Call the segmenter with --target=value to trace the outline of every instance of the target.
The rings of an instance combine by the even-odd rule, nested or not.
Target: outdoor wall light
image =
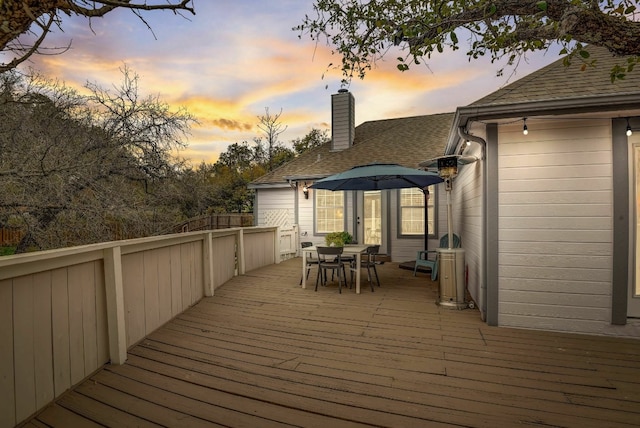
[[[632,136],[633,133],[631,127],[630,128],[629,118],[626,118],[627,124],[626,130],[626,134],[628,137]]]
[[[523,124],[524,122],[523,129],[523,133],[524,135],[528,135],[528,128],[526,122],[527,118],[525,118],[527,117],[523,118]]]
[[[305,199],[308,199],[309,197],[309,190],[307,186],[307,183],[305,182],[302,188],[302,190],[304,194]]]

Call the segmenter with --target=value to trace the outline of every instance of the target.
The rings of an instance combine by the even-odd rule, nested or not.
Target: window
[[[344,192],[340,191],[331,191],[318,189],[314,192],[315,196],[315,209],[316,233],[321,234],[344,230],[345,226],[344,221]]]
[[[400,209],[399,230],[401,236],[424,236],[424,217],[425,213],[424,204],[424,194],[420,189],[414,188],[400,189]],[[435,232],[434,226],[435,222],[434,195],[435,190],[434,186],[429,186],[428,190],[431,197],[428,200],[428,234],[432,236]]]

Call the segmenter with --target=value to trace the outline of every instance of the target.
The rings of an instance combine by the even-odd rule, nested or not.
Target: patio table
[[[367,249],[370,245],[354,244],[346,244],[343,249],[343,255],[355,255],[355,267],[350,268],[351,271],[355,271],[356,275],[356,294],[360,294],[361,264],[362,254],[366,253]],[[306,288],[306,264],[307,254],[311,254],[316,253],[316,246],[309,246],[311,247],[302,248],[302,288]]]

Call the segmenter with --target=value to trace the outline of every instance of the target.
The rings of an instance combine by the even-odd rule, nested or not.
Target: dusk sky
[[[257,128],[258,118],[268,107],[272,114],[282,111],[281,122],[289,128],[279,138],[284,144],[307,134],[313,128],[330,129],[330,96],[341,88],[341,74],[336,70],[327,72],[328,63],[340,64],[340,57],[330,55],[330,48],[323,43],[316,45],[307,37],[299,38],[299,33],[292,30],[308,14],[313,14],[312,1],[284,0],[269,2],[254,0],[195,0],[196,16],[185,15],[186,19],[169,12],[148,12],[143,15],[154,32],[129,11],[121,10],[91,21],[91,27],[86,19],[68,18],[63,21],[64,33],[58,31],[47,40],[47,46],[72,44],[71,50],[61,55],[36,57],[30,65],[47,76],[57,78],[74,87],[80,87],[88,81],[95,82],[106,88],[121,81],[121,69],[125,64],[140,76],[140,90],[143,95],[156,95],[172,106],[184,106],[201,121],[192,130],[188,148],[179,153],[196,165],[202,161],[214,162],[230,143],[252,140],[261,134]],[[491,64],[488,60],[468,62],[464,46],[457,52],[436,56],[423,65],[403,73],[397,70],[393,52],[362,80],[354,80],[348,88],[356,99],[356,122],[454,111],[558,58],[554,53],[530,55],[528,63],[521,63],[513,76],[495,77],[500,64]]]

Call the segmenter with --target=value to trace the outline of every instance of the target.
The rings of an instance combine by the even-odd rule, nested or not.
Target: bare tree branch
[[[111,0],[96,1],[78,0],[0,0],[0,54],[11,59],[0,63],[0,73],[14,68],[36,54],[42,54],[43,43],[50,31],[52,24],[56,23],[60,26],[59,13],[81,16],[90,19],[94,17],[102,17],[117,9],[128,9],[133,11],[149,29],[150,27],[143,17],[141,12],[149,12],[163,10],[171,11],[178,15],[185,11],[195,15],[193,0],[157,0],[153,1]],[[28,44],[19,40],[29,35],[36,35],[36,40]],[[59,49],[58,53],[64,53],[69,47]]]

